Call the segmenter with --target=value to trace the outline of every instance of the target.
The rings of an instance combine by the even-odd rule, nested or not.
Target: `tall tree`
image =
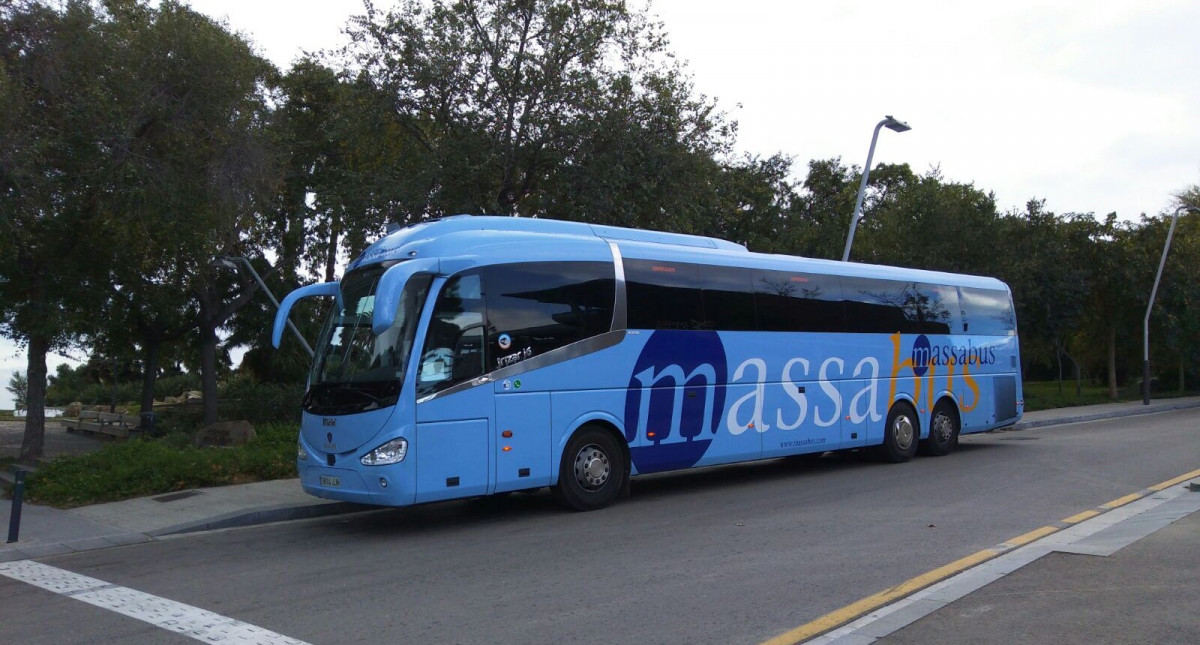
[[[247,43],[222,26],[174,1],[111,0],[101,6],[81,0],[70,0],[57,9],[36,2],[18,2],[3,9],[5,107],[1,179],[13,215],[4,221],[15,233],[3,236],[14,251],[0,258],[7,334],[29,344],[31,412],[23,455],[39,455],[43,421],[37,408],[45,391],[45,351],[83,333],[127,346],[139,341],[147,355],[143,405],[150,405],[159,345],[195,327],[201,331],[203,357],[212,357],[216,331],[242,297],[226,299],[212,259],[252,248],[257,199],[271,189],[272,159],[263,134],[267,111],[265,92],[274,70],[254,54]],[[205,360],[206,414],[215,419],[215,371]]]
[[[853,211],[858,185],[855,169],[842,164],[841,159],[810,160],[807,175],[801,186],[802,191],[794,206],[797,239],[791,252],[808,257],[836,259],[840,257],[844,246],[850,217]]]
[[[1142,284],[1147,265],[1147,258],[1138,253],[1133,243],[1133,224],[1120,222],[1114,212],[1098,223],[1085,257],[1077,259],[1090,269],[1089,278],[1093,285],[1086,302],[1079,329],[1082,338],[1079,345],[1083,353],[1092,352],[1091,363],[1102,366],[1109,397],[1114,400],[1119,397],[1119,378],[1133,358],[1145,305],[1145,288]]]
[[[859,227],[853,256],[861,261],[939,270],[994,275],[1000,268],[994,254],[982,252],[996,243],[999,223],[994,198],[971,185],[945,181],[936,167],[920,177],[915,175],[906,165],[882,165],[871,173],[870,185],[877,186],[869,191],[864,210],[868,215]]]
[[[274,187],[274,157],[265,130],[268,113],[266,91],[276,71],[253,53],[248,43],[219,24],[181,4],[167,0],[155,6],[139,2],[113,3],[110,21],[121,29],[122,85],[122,121],[127,125],[115,134],[113,208],[123,215],[122,225],[111,230],[112,247],[121,250],[113,262],[112,281],[121,288],[111,294],[119,329],[135,330],[144,355],[143,409],[150,409],[162,344],[180,339],[194,328],[199,331],[206,422],[216,420],[217,330],[257,289],[248,276],[239,276],[242,289],[231,295],[228,276],[213,264],[218,257],[259,252],[254,236],[262,204]]]
[[[681,229],[698,228],[696,220],[678,212],[692,204],[670,193],[694,185],[705,191],[707,181],[690,181],[718,174],[710,155],[694,157],[677,153],[721,150],[732,130],[704,97],[696,97],[680,68],[669,61],[661,25],[619,1],[605,0],[406,0],[386,14],[371,10],[350,30],[356,53],[354,62],[390,99],[393,112],[414,144],[413,197],[399,217],[409,219],[456,212],[551,216]],[[611,201],[604,198],[605,189],[618,192]]]
[[[89,251],[96,236],[112,223],[115,214],[102,206],[111,188],[107,171],[115,89],[105,81],[118,65],[111,35],[98,11],[85,2],[69,1],[58,10],[33,1],[21,0],[0,5],[0,180],[3,207],[0,223],[0,333],[27,348],[28,410],[20,457],[28,460],[40,458],[43,450],[47,352],[67,345],[85,325],[87,311],[103,297],[104,259]]]

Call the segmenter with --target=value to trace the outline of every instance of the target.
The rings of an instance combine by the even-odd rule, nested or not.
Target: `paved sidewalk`
[[[296,479],[274,481],[192,490],[65,510],[25,504],[20,529],[20,540],[12,544],[0,543],[0,562],[47,556],[146,541],[165,535],[313,517],[366,510],[373,507],[318,499],[305,494]],[[1029,412],[1015,429],[1022,429],[1173,410],[1200,406],[1200,397],[1154,400],[1149,407],[1138,403],[1119,403]],[[9,519],[9,502],[0,499],[0,540],[7,537]]]
[[[1200,396],[1152,400],[1149,405],[1145,405],[1141,402],[1123,402],[1043,410],[1024,414],[1021,422],[1014,426],[1017,430],[1070,423],[1074,423],[1191,408],[1200,407]]]
[[[305,494],[296,478],[246,484],[197,489],[63,510],[30,504],[23,504],[19,541],[11,544],[0,543],[0,562],[48,556],[146,541],[166,535],[258,524],[367,510],[374,507],[319,499]],[[7,538],[9,524],[9,504],[6,499],[0,506],[2,514],[0,538]]]
[[[964,642],[1004,645],[1011,643],[1044,643],[1053,645],[1107,643],[1142,643],[1192,645],[1200,642],[1200,620],[1195,613],[1200,604],[1200,583],[1197,579],[1196,541],[1200,531],[1200,515],[1193,510],[1200,505],[1189,499],[1192,513],[1114,552],[1093,554],[1054,552],[876,641],[890,645]],[[1200,498],[1200,493],[1188,492],[1191,497]]]

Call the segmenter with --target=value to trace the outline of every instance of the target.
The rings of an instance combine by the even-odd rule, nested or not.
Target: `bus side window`
[[[486,294],[488,325],[487,347],[490,353],[490,370],[501,368],[582,340],[608,332],[612,323],[615,292],[615,275],[612,263],[596,262],[540,262],[490,266],[483,270]]]
[[[963,287],[959,290],[962,296],[962,305],[971,334],[982,335],[1009,336],[1016,335],[1016,322],[1008,292],[999,290],[967,287]]]
[[[756,309],[753,272],[747,268],[628,258],[624,260],[630,328],[641,329],[751,331],[756,329]]]
[[[483,334],[483,304],[479,274],[464,274],[453,278],[447,282],[438,298],[427,332],[418,367],[417,382],[418,396],[433,393],[482,374],[484,361],[482,340]]]

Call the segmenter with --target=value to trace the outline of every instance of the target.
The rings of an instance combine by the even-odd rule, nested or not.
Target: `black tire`
[[[908,461],[914,457],[917,451],[919,435],[919,420],[913,407],[905,402],[897,402],[891,409],[888,415],[884,431],[883,443],[878,449],[877,453],[882,460],[891,463],[899,463]]]
[[[602,508],[612,503],[621,492],[629,476],[629,468],[623,452],[612,434],[594,426],[585,426],[577,431],[565,448],[560,465],[559,481],[552,491],[557,502],[569,509],[579,511],[589,511]]]
[[[942,456],[950,454],[957,447],[960,431],[959,417],[951,404],[943,401],[936,406],[930,420],[929,437],[921,442],[921,454],[931,456]]]

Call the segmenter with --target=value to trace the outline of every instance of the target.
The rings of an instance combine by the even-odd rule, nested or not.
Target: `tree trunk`
[[[1058,370],[1058,392],[1061,396],[1063,387],[1063,375],[1062,354],[1062,350],[1056,347],[1056,358]]]
[[[330,238],[326,247],[325,270],[325,282],[333,282],[335,277],[335,272],[337,260],[338,243],[339,235],[339,228],[335,223],[331,222],[330,233]]]
[[[218,339],[215,327],[206,322],[200,325],[201,351],[201,365],[203,408],[203,423],[207,425],[217,422],[217,349]]]
[[[43,337],[35,335],[30,337],[28,346],[26,412],[25,428],[20,453],[20,460],[25,463],[31,463],[41,458],[44,452],[45,418],[45,400],[47,385],[47,375],[46,358],[49,348],[49,341]]]
[[[1061,352],[1068,358],[1072,365],[1072,371],[1075,382],[1075,392],[1077,400],[1081,395],[1081,370],[1079,364],[1073,356],[1064,350]]]
[[[1113,400],[1117,400],[1119,396],[1117,385],[1116,356],[1116,327],[1110,327],[1108,337],[1107,367],[1108,393],[1109,398]]]
[[[112,361],[112,382],[109,413],[114,413],[116,412],[118,393],[118,360],[114,354]]]
[[[153,412],[155,384],[157,376],[161,341],[157,338],[143,336],[143,340],[145,359],[141,399],[141,412]]]

